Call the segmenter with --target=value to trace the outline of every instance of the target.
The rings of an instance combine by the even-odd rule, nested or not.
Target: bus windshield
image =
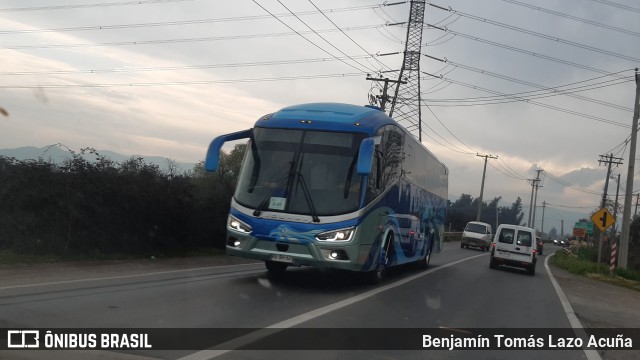
[[[344,214],[357,210],[360,204],[361,178],[356,171],[356,164],[359,146],[365,135],[357,133],[346,133],[285,129],[261,128],[257,127],[249,144],[234,196],[239,204],[261,211],[272,211],[316,216],[324,216]]]

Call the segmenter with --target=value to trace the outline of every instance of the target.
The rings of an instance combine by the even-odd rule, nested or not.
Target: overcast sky
[[[403,51],[407,27],[390,24],[408,21],[409,3],[384,6],[382,1],[294,0],[141,0],[79,0],[73,1],[17,0],[0,2],[0,106],[10,112],[8,117],[0,116],[0,148],[62,144],[76,150],[87,146],[126,154],[157,155],[187,162],[202,161],[209,143],[216,135],[250,128],[258,117],[292,104],[323,101],[365,104],[372,84],[364,78],[385,68],[400,69],[403,55],[376,56]],[[559,219],[565,210],[587,215],[599,204],[606,174],[598,156],[611,153],[625,162],[614,170],[625,186],[629,153],[625,140],[630,136],[635,88],[632,69],[640,64],[640,4],[633,0],[438,0],[431,3],[454,11],[426,6],[425,22],[442,28],[424,28],[422,53],[448,61],[444,63],[423,57],[421,71],[444,77],[437,80],[425,74],[421,89],[429,107],[422,110],[425,133],[422,142],[450,168],[449,198],[455,200],[463,193],[479,196],[483,162],[475,153],[498,155],[488,165],[484,199],[502,196],[501,206],[508,206],[520,195],[527,211],[532,188],[526,179],[535,178],[535,169],[545,169],[537,203],[547,202],[545,229],[560,228]],[[609,195],[615,194],[615,182],[610,182]],[[519,94],[507,98],[496,94]]]

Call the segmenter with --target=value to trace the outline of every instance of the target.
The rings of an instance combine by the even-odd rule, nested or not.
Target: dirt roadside
[[[553,275],[567,297],[574,311],[584,328],[640,328],[640,292],[587,277],[573,274],[554,266],[550,266]],[[605,360],[631,360],[640,359],[640,351],[605,350],[598,353]]]

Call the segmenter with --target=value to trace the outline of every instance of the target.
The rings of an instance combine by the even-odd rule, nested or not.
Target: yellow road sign
[[[606,208],[602,208],[602,209],[592,215],[591,219],[596,226],[602,231],[603,231],[607,228],[615,223],[615,218],[610,214]]]

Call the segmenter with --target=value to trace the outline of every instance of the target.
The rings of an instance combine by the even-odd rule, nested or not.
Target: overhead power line
[[[548,9],[535,5],[530,4],[515,0],[502,0],[502,1],[534,10],[557,16],[588,24],[599,27],[618,32],[623,33],[634,36],[640,37],[640,32],[633,31],[623,28],[617,27],[610,25],[578,17],[557,11]]]
[[[0,72],[0,76],[15,76],[38,75],[56,75],[79,74],[121,73],[149,72],[162,71],[191,70],[213,69],[224,68],[248,67],[271,66],[318,63],[338,61],[341,59],[347,59],[347,57],[337,58],[324,57],[326,58],[315,58],[265,61],[238,63],[204,64],[200,65],[170,66],[142,67],[133,68],[129,67],[123,68],[112,68],[73,70],[32,71],[24,71]],[[370,58],[370,56],[364,55],[355,55],[350,58],[365,59]]]
[[[303,20],[295,13],[291,10],[279,0],[276,1],[295,17],[295,18],[310,30],[319,37],[327,44],[343,55],[349,57],[347,54],[331,42],[329,41],[321,35],[319,33]],[[375,72],[375,69],[372,69],[356,60],[352,58],[349,59],[361,66],[370,71]],[[336,26],[337,30],[343,33],[345,32]],[[280,20],[277,19],[288,27],[293,30],[293,29]]]
[[[156,22],[125,24],[99,25],[72,27],[40,29],[10,30],[0,30],[0,35],[24,34],[29,33],[54,32],[65,32],[124,29],[154,27],[176,26],[204,24],[223,22],[254,21],[254,20],[271,19],[271,15],[254,15],[250,16],[242,16],[218,18],[187,20]],[[334,8],[319,10],[324,13],[333,13],[372,9],[382,6],[383,5],[369,5],[365,6],[358,6],[339,8]],[[302,16],[319,14],[317,10],[311,10],[297,13]],[[293,15],[289,13],[274,14],[278,17],[292,17]]]
[[[233,83],[266,82],[281,81],[320,79],[362,76],[364,72],[357,72],[355,73],[344,73],[328,74],[308,75],[261,78],[230,79],[210,80],[188,81],[142,82],[110,83],[64,84],[52,84],[30,85],[0,85],[0,89],[46,89],[69,88],[96,88],[121,87],[165,86],[194,85],[222,84]]]
[[[583,209],[591,209],[598,208],[599,205],[587,206],[573,206],[557,205],[546,202],[546,205],[551,207],[560,208],[564,208]]]
[[[640,62],[640,58],[638,58],[591,46],[575,42],[557,37],[526,29],[496,21],[469,14],[448,8],[446,8],[430,3],[429,5],[436,8],[454,13],[466,18],[518,32],[523,33],[559,43],[576,47],[590,51],[608,55],[614,57],[627,60],[634,62]]]
[[[502,79],[508,81],[525,85],[543,90],[552,90],[557,89],[554,87],[544,86],[542,85],[522,80],[516,78],[493,72],[485,70],[454,62],[448,59],[445,62],[455,67],[478,73],[484,75]],[[564,95],[590,102],[618,109],[620,110],[632,112],[632,108],[608,102],[576,94],[563,92],[562,95]],[[617,74],[632,70],[630,69],[629,69],[613,73]],[[444,61],[439,59],[429,56],[429,58]]]
[[[493,96],[450,99],[429,99],[430,102],[450,103],[474,103],[471,105],[483,105],[487,102],[492,104],[497,103],[535,99],[561,95],[567,95],[586,99],[623,110],[633,111],[631,109],[613,104],[575,95],[572,93],[602,88],[632,81],[632,79],[625,80],[621,80],[617,78],[612,80],[606,80],[595,83],[585,84],[606,77],[616,75],[630,70],[625,70],[608,74],[594,78],[554,87],[547,87],[515,79],[483,70],[454,63],[447,60],[441,60],[430,56],[426,57],[445,62],[464,69],[499,78],[520,83],[541,89],[537,90]],[[505,98],[511,99],[513,100],[505,100]],[[461,104],[457,104],[456,106],[461,106]]]
[[[588,194],[597,195],[599,196],[602,195],[600,191],[596,191],[580,187],[560,178],[553,175],[546,171],[545,170],[546,175],[552,180],[560,184],[578,191],[580,191]]]
[[[346,37],[364,52],[374,58],[378,63],[379,64],[386,68],[390,70],[391,68],[373,56],[369,51],[364,48],[350,36],[332,20],[328,16],[325,12],[319,9],[312,0],[308,0],[320,14],[321,14],[337,29]]]
[[[470,35],[428,24],[426,26],[456,35],[467,39],[479,42],[528,55],[539,58],[583,69],[603,74],[609,74],[610,72],[569,61],[538,53],[512,46]]]
[[[3,49],[17,50],[38,49],[68,48],[85,47],[122,46],[149,45],[194,42],[222,41],[233,40],[278,37],[291,36],[298,35],[304,38],[304,35],[315,33],[326,33],[340,31],[335,29],[327,29],[311,31],[297,31],[291,28],[292,32],[269,33],[221,36],[184,38],[172,39],[140,40],[132,41],[123,41],[99,43],[52,44],[40,45],[26,45],[2,46]],[[382,27],[385,25],[365,25],[356,27],[344,28],[341,30],[348,31],[372,29],[378,27]],[[330,56],[335,57],[333,54],[327,52]]]
[[[618,8],[628,11],[637,12],[635,13],[640,13],[640,8],[636,8],[626,5],[607,0],[592,0],[592,1],[607,5]]]
[[[558,111],[580,117],[582,117],[601,122],[626,128],[630,127],[629,125],[611,120],[580,112],[567,109],[560,107],[539,102],[533,100],[523,99],[519,99],[515,95],[514,100],[520,101]],[[423,72],[424,74],[450,82],[454,84],[470,88],[472,89],[479,90],[498,95],[504,96],[508,96],[510,95],[489,89],[474,85],[438,76]],[[433,103],[431,106],[435,106]]]
[[[279,18],[273,13],[267,9],[256,0],[252,0],[253,2],[270,15],[279,22],[311,44],[315,47],[324,52],[337,59],[338,57],[317,44],[305,36],[303,33],[296,30]],[[348,66],[352,68],[361,71],[363,70],[345,60],[339,60]],[[318,31],[312,29],[307,25],[311,29],[313,33],[319,36],[326,42],[326,39],[320,36]],[[282,6],[295,16],[295,14],[291,11],[279,1],[278,1]],[[306,25],[298,16],[295,17]]]
[[[57,10],[64,10],[84,8],[113,7],[117,6],[140,5],[157,4],[178,2],[195,1],[197,0],[137,0],[133,1],[123,1],[117,2],[97,3],[93,3],[69,5],[40,6],[34,7],[6,8],[0,8],[0,12],[15,12],[36,11],[40,11],[44,10],[48,11]]]

